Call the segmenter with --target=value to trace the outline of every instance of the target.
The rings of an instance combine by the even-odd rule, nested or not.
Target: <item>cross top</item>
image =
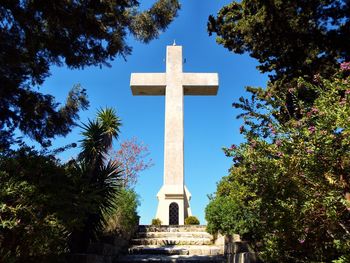
[[[130,84],[133,95],[165,95],[166,87],[170,85],[172,81],[177,80],[178,88],[183,87],[183,95],[216,95],[218,88],[218,73],[184,73],[183,69],[182,46],[167,46],[166,69],[166,73],[132,73]]]

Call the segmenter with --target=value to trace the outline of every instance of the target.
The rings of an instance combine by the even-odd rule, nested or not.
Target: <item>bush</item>
[[[156,218],[154,219],[152,219],[152,223],[150,223],[154,226],[160,226],[162,223],[160,219]]]
[[[74,221],[74,213],[70,209],[69,204],[73,198],[70,187],[74,184],[65,174],[64,168],[57,163],[55,159],[47,156],[40,155],[36,152],[29,149],[22,149],[6,157],[0,157],[0,262],[57,262],[60,255],[67,252],[68,229],[75,224],[80,224],[79,213]]]
[[[115,211],[112,216],[107,219],[107,224],[105,228],[105,233],[114,234],[121,234],[123,237],[129,233],[133,233],[137,224],[138,226],[139,217],[137,213],[137,208],[139,204],[138,197],[134,190],[128,189],[122,189],[116,198],[115,202],[117,207]]]
[[[200,222],[197,217],[193,216],[190,216],[186,218],[185,221],[185,225],[199,225],[200,223]]]
[[[205,217],[207,221],[207,231],[212,234],[216,234],[218,233],[231,235],[239,233],[241,235],[245,235],[250,226],[255,225],[254,218],[254,210],[244,206],[237,198],[229,196],[219,196],[211,197],[211,198],[209,203],[205,210]]]

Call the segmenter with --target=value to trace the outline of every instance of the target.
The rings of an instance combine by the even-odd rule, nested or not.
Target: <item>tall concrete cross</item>
[[[166,73],[132,73],[130,84],[133,95],[165,95],[165,130],[164,153],[164,180],[163,185],[157,195],[159,202],[156,217],[160,219],[163,225],[183,225],[185,218],[192,215],[189,203],[191,196],[184,183],[184,95],[216,95],[218,88],[218,73],[184,73],[183,69],[182,46],[172,46],[167,46],[166,67]]]

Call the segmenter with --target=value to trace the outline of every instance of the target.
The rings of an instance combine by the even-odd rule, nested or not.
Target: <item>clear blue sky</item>
[[[42,92],[54,95],[58,102],[64,102],[68,92],[73,85],[79,83],[87,90],[91,107],[80,114],[82,122],[95,117],[96,110],[101,107],[110,106],[115,108],[123,123],[121,130],[120,140],[130,138],[135,136],[148,145],[155,165],[142,173],[136,186],[136,190],[140,197],[141,204],[139,210],[142,224],[148,224],[155,216],[157,205],[156,195],[162,184],[163,176],[164,106],[165,97],[161,96],[143,96],[133,97],[129,85],[131,72],[165,72],[165,57],[166,45],[171,45],[175,38],[178,45],[183,45],[184,57],[187,61],[184,67],[184,72],[215,72],[219,74],[220,84],[218,96],[186,96],[185,101],[185,182],[192,195],[191,205],[193,214],[204,224],[204,210],[208,202],[207,195],[215,192],[217,182],[226,175],[231,164],[231,160],[224,155],[221,148],[233,144],[237,144],[242,141],[242,137],[239,133],[239,126],[243,123],[235,118],[238,112],[231,107],[232,102],[237,101],[240,96],[246,95],[245,86],[266,86],[267,76],[260,74],[256,68],[257,62],[246,55],[234,55],[215,42],[215,36],[209,37],[206,29],[207,19],[210,14],[216,14],[221,7],[231,1],[225,0],[192,0],[182,1],[182,8],[177,18],[163,34],[157,39],[148,44],[142,44],[130,38],[129,43],[133,48],[132,56],[127,57],[127,61],[119,58],[112,62],[112,67],[108,68],[90,67],[83,70],[70,70],[66,68],[52,68],[52,74],[41,88]],[[79,128],[75,128],[66,138],[57,138],[54,142],[54,146],[58,147],[74,142],[78,142],[81,138]],[[73,149],[61,154],[61,159],[65,161],[76,155],[79,149]],[[143,1],[143,7],[149,7],[153,1]]]

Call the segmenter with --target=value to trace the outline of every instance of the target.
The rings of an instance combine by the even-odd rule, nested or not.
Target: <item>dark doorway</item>
[[[179,207],[177,203],[174,202],[170,204],[169,209],[169,225],[178,225],[179,223]]]

